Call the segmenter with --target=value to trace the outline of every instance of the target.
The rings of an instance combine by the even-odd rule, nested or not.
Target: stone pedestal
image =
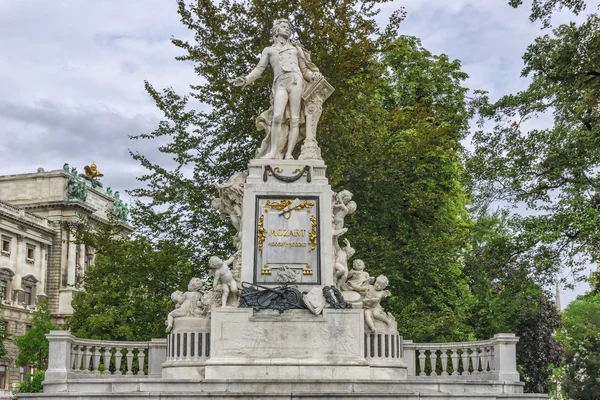
[[[255,311],[251,309],[221,308],[212,311],[211,356],[206,363],[206,379],[228,379],[234,377],[238,379],[368,379],[370,375],[369,365],[364,356],[364,318],[361,310],[345,310],[325,309],[322,315],[314,315],[306,310],[288,310],[281,314],[276,311],[268,310]]]
[[[166,379],[200,379],[204,378],[204,370],[206,362],[210,355],[210,339],[211,321],[207,318],[185,317],[179,317],[174,320],[174,327],[167,339],[167,353],[166,360],[162,365],[162,377]]]
[[[263,286],[276,286],[284,283],[278,280],[279,272],[285,267],[295,273],[295,283],[301,291],[308,291],[313,287],[320,287],[333,284],[332,207],[332,192],[325,175],[325,164],[319,160],[264,160],[254,159],[249,163],[249,174],[244,185],[242,237],[242,281]]]

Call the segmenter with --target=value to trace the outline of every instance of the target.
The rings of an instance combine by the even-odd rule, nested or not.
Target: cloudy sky
[[[138,187],[136,177],[145,172],[128,156],[128,149],[155,155],[156,144],[128,140],[128,136],[151,131],[161,116],[142,87],[147,79],[156,87],[171,86],[183,93],[189,85],[198,81],[189,64],[175,61],[178,51],[169,41],[170,37],[188,37],[189,33],[179,21],[174,0],[0,0],[0,175],[34,172],[39,166],[47,170],[60,169],[65,161],[80,169],[94,161],[105,175],[105,184],[121,191]],[[508,6],[506,0],[397,0],[384,6],[380,17],[382,25],[396,7],[404,6],[408,13],[400,33],[419,37],[427,49],[462,61],[463,69],[471,76],[467,83],[470,88],[488,90],[493,98],[525,88],[527,80],[520,77],[521,57],[527,47],[541,32],[539,23],[530,24],[528,4],[516,10]],[[581,21],[585,17],[563,12],[553,18],[554,25],[572,20]],[[562,294],[564,304],[575,297],[573,291]],[[597,4],[588,4],[588,13],[596,10]],[[582,293],[587,287],[580,284],[575,293]]]

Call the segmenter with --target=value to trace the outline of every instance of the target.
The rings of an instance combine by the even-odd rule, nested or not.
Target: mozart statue
[[[284,19],[275,20],[271,31],[272,45],[264,49],[259,62],[255,69],[246,76],[237,78],[232,81],[233,85],[243,87],[255,81],[264,71],[269,63],[273,69],[274,75],[270,108],[258,117],[256,123],[258,130],[266,130],[266,135],[256,155],[257,158],[270,159],[293,159],[292,152],[297,143],[305,137],[314,141],[317,120],[320,115],[322,102],[333,92],[333,88],[324,80],[318,69],[311,61],[309,52],[299,44],[290,40],[292,29],[290,22]],[[307,121],[308,111],[304,110],[306,101],[315,103],[318,110],[314,108],[312,121]],[[304,158],[314,158],[312,155]]]

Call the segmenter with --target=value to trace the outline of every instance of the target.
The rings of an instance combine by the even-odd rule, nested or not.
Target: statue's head
[[[349,203],[353,196],[353,195],[350,191],[346,190],[344,190],[339,193],[339,195],[340,199],[345,203],[343,204],[348,204],[348,201]]]
[[[378,290],[382,290],[386,288],[388,286],[389,282],[388,278],[387,277],[383,275],[379,275],[376,279],[374,285],[375,289]]]
[[[363,261],[359,259],[353,261],[353,269],[357,271],[361,271],[365,269],[365,265],[364,261]]]
[[[203,281],[199,278],[195,277],[191,279],[188,285],[188,291],[199,291],[201,290],[203,286]]]
[[[278,19],[273,22],[273,25],[271,29],[271,36],[273,39],[279,35],[283,35],[287,38],[291,37],[292,31],[292,27],[290,22],[286,19]]]
[[[222,264],[223,262],[220,258],[216,256],[212,256],[209,260],[209,266],[211,269],[215,269],[219,268]]]

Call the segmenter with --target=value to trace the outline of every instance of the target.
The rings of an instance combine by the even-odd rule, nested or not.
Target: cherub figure
[[[375,279],[374,277],[370,277],[369,273],[365,271],[365,265],[364,261],[358,259],[354,260],[352,268],[348,273],[348,278],[346,284],[347,289],[360,293],[364,292],[368,289],[369,285],[374,283]]]
[[[227,182],[222,184],[218,183],[213,184],[218,189],[219,197],[212,200],[211,207],[217,211],[220,212],[223,217],[229,217],[230,220],[237,232],[234,238],[234,242],[238,248],[241,247],[241,233],[242,211],[242,205],[243,193],[245,181],[248,175],[248,171],[246,170],[235,174],[230,177]]]
[[[334,276],[334,282],[335,286],[344,291],[345,287],[346,281],[348,277],[348,268],[347,263],[349,258],[350,258],[354,255],[355,251],[351,246],[348,240],[344,238],[345,247],[341,248],[338,242],[338,236],[334,236],[334,249],[335,253]]]
[[[332,207],[333,209],[333,223],[334,237],[337,232],[338,236],[339,236],[346,232],[347,228],[344,228],[344,220],[346,215],[355,213],[357,208],[356,202],[352,201],[353,194],[349,190],[344,190],[340,192],[335,194],[334,194]]]
[[[221,302],[222,307],[226,307],[230,293],[232,296],[232,303],[236,303],[238,292],[238,286],[229,267],[235,260],[235,255],[224,261],[216,256],[212,256],[209,261],[209,266],[211,269],[214,276],[213,287],[214,291],[222,291]]]
[[[188,285],[188,291],[184,293],[180,291],[176,291],[171,294],[171,299],[176,302],[176,309],[172,311],[168,314],[166,331],[168,332],[172,331],[174,318],[188,316],[192,316],[197,314],[199,310],[198,303],[201,302],[203,294],[201,291],[203,287],[203,281],[199,278],[192,278]]]
[[[382,299],[391,295],[390,290],[384,290],[389,284],[388,278],[383,275],[379,275],[376,279],[374,285],[369,285],[364,292],[363,305],[365,312],[365,322],[369,328],[374,333],[376,333],[374,319],[384,322],[389,328],[394,320],[394,316],[384,311],[380,303]]]

